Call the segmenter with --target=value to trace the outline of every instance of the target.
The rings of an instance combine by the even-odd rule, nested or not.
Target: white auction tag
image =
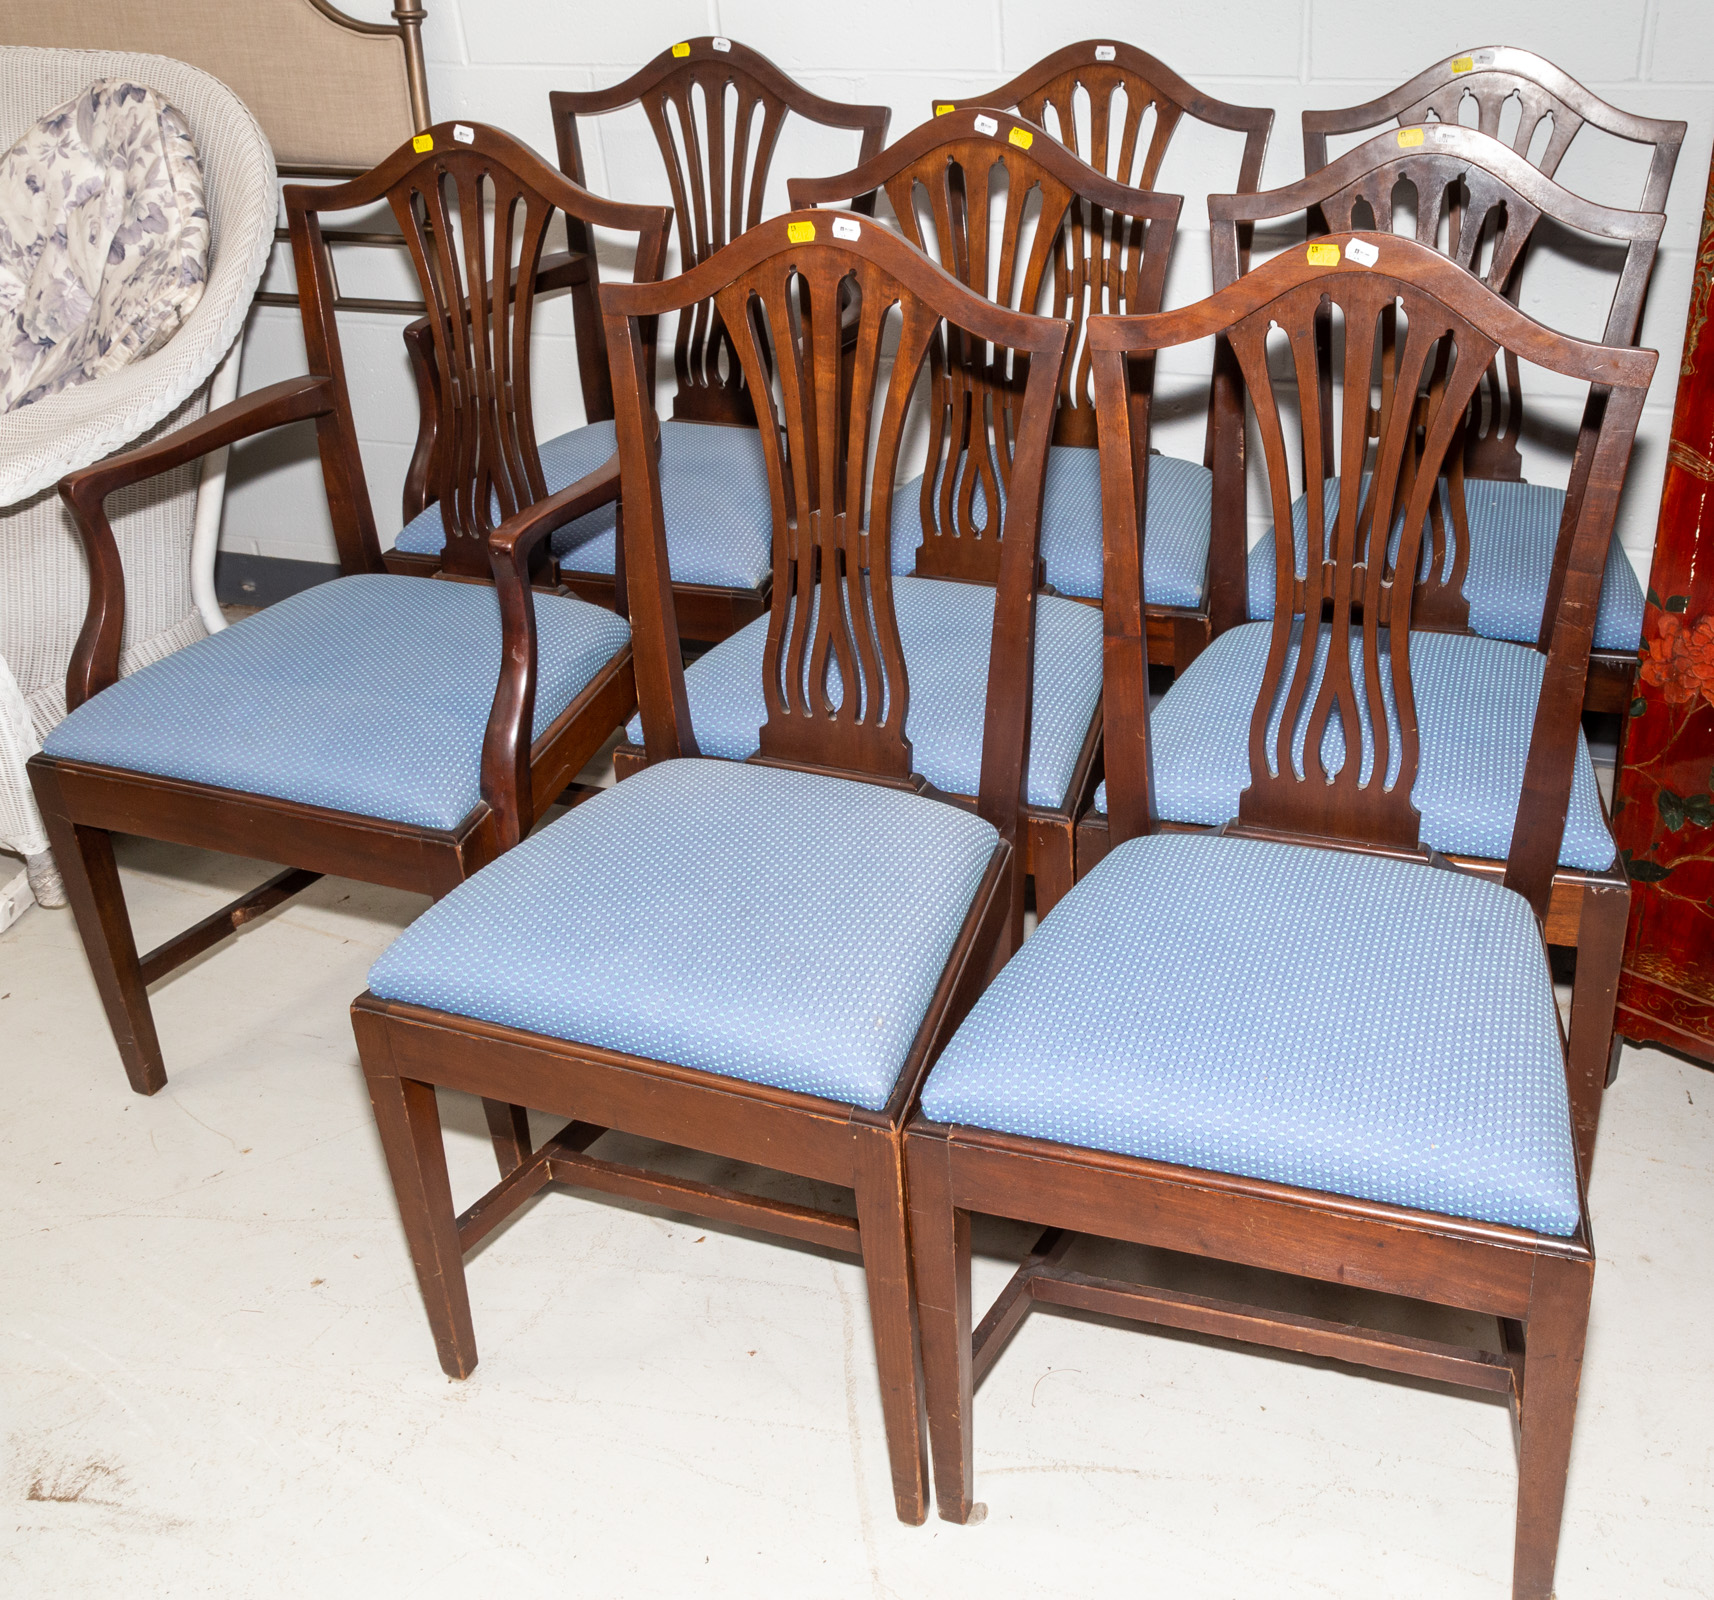
[[[1100,62],[1110,62],[1116,60],[1116,47],[1110,44],[1103,44],[1095,46],[1095,61]]]
[[[974,119],[974,127],[976,132],[987,136],[995,136],[998,131],[998,124],[995,118],[979,114]]]
[[[474,131],[472,127],[460,123],[454,125],[453,132],[455,141],[464,144],[474,144]]]
[[[1379,259],[1378,246],[1363,240],[1352,238],[1347,241],[1344,252],[1345,258],[1366,267],[1373,267]]]
[[[714,37],[711,41],[713,50],[720,53],[728,53],[731,49],[731,39],[723,37]]]
[[[853,217],[839,217],[832,222],[832,233],[835,238],[853,241],[860,238],[861,230],[859,222]]]

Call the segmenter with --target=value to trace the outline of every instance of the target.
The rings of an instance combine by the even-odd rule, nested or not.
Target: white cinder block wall
[[[678,38],[714,32],[747,42],[825,97],[891,105],[893,138],[927,117],[932,97],[990,90],[1054,48],[1084,38],[1123,38],[1157,55],[1206,92],[1229,101],[1273,106],[1277,114],[1262,186],[1276,187],[1302,176],[1301,111],[1362,102],[1393,87],[1435,60],[1472,47],[1510,43],[1546,55],[1608,100],[1637,113],[1689,122],[1641,339],[1663,354],[1621,511],[1620,536],[1639,572],[1647,573],[1714,123],[1714,0],[1441,0],[1413,7],[1378,7],[1365,0],[1222,0],[1198,6],[1152,0],[858,0],[840,7],[806,0],[427,0],[430,93],[437,118],[481,119],[504,127],[553,159],[547,92],[616,83]],[[311,439],[252,444],[235,464],[224,523],[226,549],[328,562],[335,556]],[[346,358],[381,542],[395,535],[416,413],[395,317],[352,316],[345,322]],[[1238,137],[1186,124],[1177,136],[1159,185],[1187,197],[1166,303],[1183,304],[1210,289],[1205,195],[1235,182]],[[1523,305],[1543,322],[1587,337],[1600,335],[1608,290],[1589,265],[1547,248],[1531,262]],[[591,185],[626,199],[668,201],[667,187],[640,111],[610,118],[586,148]],[[545,437],[582,421],[567,304],[544,306],[536,358],[537,421]],[[1646,158],[1595,130],[1583,131],[1558,173],[1569,188],[1607,204],[1632,205],[1640,195]],[[1541,425],[1525,442],[1527,477],[1563,484],[1578,403],[1526,375],[1525,393]],[[246,391],[304,369],[295,311],[257,308],[243,365]],[[776,158],[771,209],[784,209],[784,179],[795,171],[836,172],[855,162],[855,135],[811,134],[789,124]],[[386,258],[349,264],[347,293],[409,292]],[[1187,414],[1161,443],[1176,454],[1200,454],[1200,420]],[[1197,354],[1188,351],[1162,388],[1191,389]],[[384,21],[390,0],[343,0],[353,14]]]

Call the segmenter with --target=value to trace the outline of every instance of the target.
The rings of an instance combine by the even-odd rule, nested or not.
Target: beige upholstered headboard
[[[5,0],[5,43],[144,51],[182,59],[220,78],[250,108],[268,136],[281,169],[365,171],[430,122],[421,35],[424,13],[419,0],[393,0],[394,25],[364,23],[346,16],[325,0]]]

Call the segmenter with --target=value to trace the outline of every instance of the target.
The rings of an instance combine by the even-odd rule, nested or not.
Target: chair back
[[[1141,587],[1142,511],[1148,458],[1130,435],[1147,424],[1149,396],[1128,390],[1133,359],[1218,333],[1229,339],[1263,450],[1269,509],[1277,529],[1290,528],[1293,490],[1283,413],[1296,412],[1308,462],[1321,461],[1323,436],[1334,435],[1347,484],[1369,474],[1367,494],[1343,493],[1327,538],[1320,475],[1309,473],[1307,576],[1297,579],[1291,539],[1276,539],[1276,601],[1267,660],[1249,729],[1250,785],[1241,795],[1238,826],[1265,835],[1396,852],[1419,849],[1419,816],[1410,800],[1419,760],[1409,655],[1412,587],[1429,499],[1481,375],[1501,347],[1591,389],[1593,422],[1581,435],[1559,555],[1563,570],[1504,880],[1545,916],[1569,801],[1595,612],[1619,494],[1656,357],[1651,351],[1586,343],[1536,325],[1487,285],[1427,245],[1388,233],[1337,234],[1277,256],[1195,306],[1150,317],[1095,319],[1089,328],[1103,413],[1103,497],[1106,510],[1104,699],[1109,813],[1117,840],[1150,830],[1146,666]],[[1420,468],[1405,470],[1418,423],[1410,408],[1395,405],[1378,441],[1368,431],[1372,375],[1385,319],[1395,327],[1397,383],[1412,394],[1438,361],[1444,377],[1421,422]],[[1343,371],[1328,403],[1319,380],[1317,324],[1326,316],[1343,323]],[[1337,711],[1347,758],[1330,764],[1322,741]],[[1397,529],[1395,550],[1367,530]]]
[[[459,576],[489,577],[488,537],[498,522],[546,496],[532,415],[530,339],[544,237],[556,209],[582,222],[635,235],[637,275],[658,278],[672,215],[663,207],[619,205],[582,190],[509,135],[485,125],[448,122],[431,127],[360,178],[332,187],[289,185],[285,189],[311,373],[335,379],[339,425],[351,441],[347,448],[322,451],[342,566],[347,571],[380,570],[381,562],[350,416],[334,303],[336,283],[321,218],[386,201],[407,244],[425,301],[433,365],[432,381],[419,387],[425,406],[417,457],[428,464],[427,501],[440,503],[447,535],[442,570]]]
[[[1625,254],[1601,340],[1608,345],[1634,342],[1665,219],[1661,213],[1610,209],[1573,194],[1498,139],[1448,121],[1381,133],[1294,184],[1260,194],[1209,196],[1216,288],[1228,285],[1243,271],[1238,234],[1258,221],[1306,213],[1313,225],[1343,232],[1394,227],[1395,205],[1414,195],[1410,223],[1420,244],[1442,249],[1452,260],[1504,295],[1513,283],[1516,266],[1542,217],[1591,239],[1624,245]],[[1464,629],[1470,606],[1464,594],[1470,548],[1463,484],[1470,457],[1493,434],[1516,434],[1521,413],[1520,377],[1515,354],[1501,353],[1482,376],[1446,463],[1447,497],[1430,499],[1428,563],[1419,576],[1415,626]],[[1441,381],[1438,367],[1429,369],[1423,394],[1399,388],[1394,318],[1387,317],[1382,326],[1379,405],[1370,412],[1370,436],[1380,438],[1395,403],[1419,409]],[[1321,319],[1319,359],[1324,410],[1334,377],[1329,323]],[[1241,542],[1210,557],[1222,570],[1242,574],[1245,553]],[[1324,478],[1334,473],[1334,437],[1324,432],[1319,470]]]
[[[689,273],[659,284],[604,285],[602,303],[614,373],[635,653],[646,749],[650,762],[698,753],[688,714],[662,519],[653,406],[642,375],[640,325],[644,319],[710,301],[721,316],[758,406],[772,497],[774,590],[763,667],[766,712],[758,758],[918,788],[906,726],[909,686],[894,606],[890,555],[894,489],[908,413],[932,345],[943,326],[1030,360],[1010,439],[1012,493],[1006,506],[991,647],[978,809],[1006,838],[1014,838],[1027,763],[1040,507],[1059,368],[1071,334],[1068,322],[1001,308],[962,285],[894,232],[854,212],[800,211],[758,226]],[[989,416],[977,423],[996,432],[1004,419]]]
[[[1055,51],[997,89],[980,95],[934,101],[936,115],[969,109],[1003,108],[1043,127],[1097,170],[1147,190],[1155,187],[1169,144],[1184,118],[1244,134],[1245,142],[1235,188],[1244,193],[1258,187],[1274,115],[1273,109],[1229,104],[1202,93],[1155,57],[1131,45],[1115,41],[1084,40]]]
[[[758,52],[735,40],[707,36],[676,43],[623,82],[608,88],[581,92],[555,91],[549,97],[562,171],[581,187],[587,182],[578,121],[641,103],[665,165],[677,220],[683,270],[689,271],[761,221],[768,175],[782,127],[789,113],[819,126],[859,132],[861,161],[880,150],[892,112],[885,106],[856,105],[825,99],[804,88]],[[695,421],[755,424],[756,414],[730,336],[713,306],[690,307],[679,319],[673,353],[677,383],[674,417]],[[591,282],[572,291],[593,322],[598,316]],[[569,229],[572,250],[590,249],[587,231]]]
[[[1628,113],[1600,98],[1551,62],[1531,52],[1511,47],[1488,47],[1465,51],[1434,64],[1406,83],[1372,101],[1345,108],[1305,111],[1302,124],[1306,174],[1328,165],[1327,141],[1330,135],[1362,133],[1396,121],[1401,127],[1430,122],[1460,124],[1465,100],[1474,102],[1479,132],[1501,138],[1506,103],[1516,98],[1519,113],[1510,141],[1512,149],[1551,178],[1572,141],[1586,124],[1623,140],[1651,147],[1651,162],[1638,209],[1663,212],[1680,147],[1688,128],[1684,122],[1646,118]]]
[[[1518,155],[1552,178],[1576,134],[1586,125],[1650,149],[1650,165],[1637,208],[1662,213],[1687,126],[1684,122],[1637,117],[1603,100],[1552,63],[1531,52],[1505,46],[1472,49],[1444,59],[1384,96],[1358,106],[1303,113],[1302,124],[1306,174],[1327,166],[1329,135],[1361,133],[1395,122],[1400,126],[1460,123],[1466,102],[1472,103],[1478,131],[1502,139],[1508,103],[1517,104],[1517,119],[1507,142]],[[1518,440],[1523,415],[1516,356],[1506,352],[1485,378],[1480,399],[1489,421],[1465,439],[1465,466],[1471,477],[1518,480],[1523,474]],[[1505,291],[1516,304],[1527,241],[1519,246]]]
[[[884,189],[903,235],[965,284],[1010,309],[1065,318],[1074,326],[1071,353],[1058,377],[1055,443],[1095,446],[1096,426],[1084,324],[1091,313],[1155,310],[1160,304],[1182,198],[1121,185],[1097,171],[1031,123],[1009,114],[959,110],[926,122],[850,173],[824,179],[793,179],[788,187],[794,206],[820,205]],[[992,349],[949,325],[931,346],[930,467],[922,479],[922,539],[917,573],[994,583],[1001,555],[994,534],[1009,483],[1011,459],[1004,445],[1008,428],[989,433],[984,418],[1012,416],[1028,378],[1027,366],[1014,351]]]

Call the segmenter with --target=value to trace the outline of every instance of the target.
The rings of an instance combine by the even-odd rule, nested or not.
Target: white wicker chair
[[[126,446],[173,430],[205,414],[212,385],[235,386],[237,358],[222,363],[234,349],[271,249],[277,218],[277,182],[270,144],[246,106],[218,80],[197,68],[160,56],[124,52],[0,47],[0,150],[10,146],[35,121],[97,79],[122,75],[159,91],[185,115],[203,162],[213,247],[207,288],[193,313],[166,348],[118,372],[0,416],[0,848],[25,857],[35,898],[45,905],[64,900],[23,764],[64,715],[64,677],[88,604],[87,572],[81,542],[54,489],[59,478]],[[190,558],[198,516],[199,470],[194,466],[114,499],[109,507],[128,583],[121,671],[130,672],[204,635],[204,614],[219,626],[212,593],[194,594]],[[208,474],[201,521],[218,531],[220,464]]]

